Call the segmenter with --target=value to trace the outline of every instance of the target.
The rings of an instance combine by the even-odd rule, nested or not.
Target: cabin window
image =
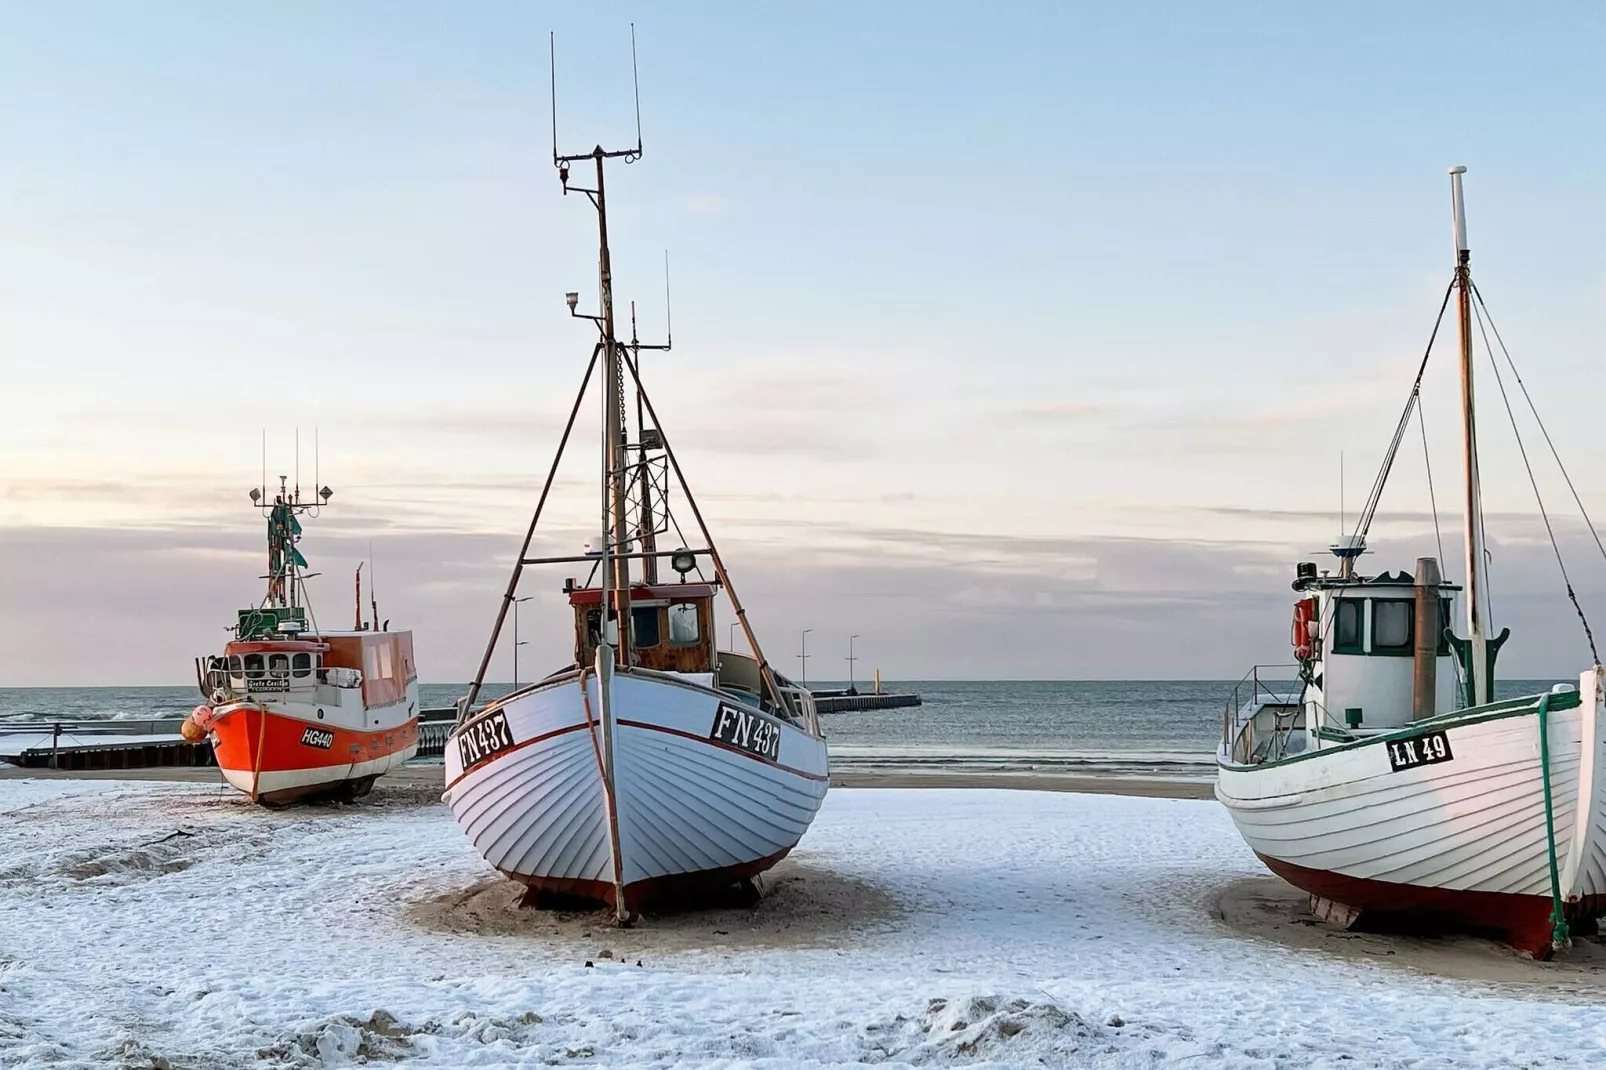
[[[1440,615],[1437,642],[1437,656],[1449,656],[1451,652],[1447,633],[1451,627],[1453,601],[1447,598],[1440,598]]]
[[[601,634],[601,609],[588,609],[585,615],[587,641],[587,647],[593,650],[600,646]]]
[[[1363,654],[1362,635],[1362,613],[1364,602],[1360,600],[1338,599],[1335,604],[1333,650],[1334,654]]]
[[[277,677],[288,677],[290,668],[289,655],[281,654],[274,654],[269,657],[268,664],[270,675]]]
[[[394,667],[393,650],[391,645],[387,642],[379,647],[380,676],[389,680],[395,676]]]
[[[695,603],[678,603],[670,606],[668,610],[669,626],[669,637],[672,645],[694,645],[700,641],[700,631],[698,607]]]
[[[658,606],[642,608],[633,608],[631,614],[632,645],[638,648],[657,647],[661,641]]]
[[[261,654],[249,654],[244,657],[244,669],[246,677],[252,679],[260,678],[264,671],[264,660]]]
[[[298,678],[308,677],[312,671],[312,656],[307,653],[296,653],[292,659],[293,675]]]
[[[1414,602],[1399,599],[1373,600],[1373,621],[1372,652],[1378,654],[1406,654],[1412,652],[1414,639],[1413,632]]]

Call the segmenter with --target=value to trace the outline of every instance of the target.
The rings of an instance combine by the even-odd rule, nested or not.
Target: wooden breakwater
[[[844,712],[866,711],[917,706],[922,704],[920,695],[912,693],[871,692],[867,693],[844,690],[821,690],[812,692],[817,711],[822,714]]]
[[[73,771],[212,766],[216,764],[210,742],[186,742],[179,733],[182,718],[148,720],[56,722],[7,722],[0,725],[0,760],[26,768],[53,768]]]

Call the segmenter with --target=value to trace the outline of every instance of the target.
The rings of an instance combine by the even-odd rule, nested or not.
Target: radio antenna
[[[669,254],[667,248],[664,255],[665,273],[666,328],[666,350],[672,343],[672,317],[670,297],[670,283]]]
[[[631,31],[632,55],[632,68],[634,99],[638,139],[637,140],[637,155],[639,159],[642,149],[642,141],[640,107],[639,90],[639,77],[637,63],[636,41],[633,21],[630,25]]]
[[[379,631],[379,619],[377,609],[377,588],[372,541],[370,538],[369,543],[369,561],[370,577],[369,586],[372,614],[372,630]]]
[[[643,144],[641,124],[638,68],[634,22],[631,22],[631,35],[633,92],[637,133],[637,143],[634,150],[602,151],[599,146],[591,152],[572,155],[559,154],[556,115],[555,34],[549,30],[549,64],[553,153],[554,164],[560,168],[560,176],[567,185],[568,163],[600,156],[604,158],[621,158],[628,164],[640,159],[643,154]]]

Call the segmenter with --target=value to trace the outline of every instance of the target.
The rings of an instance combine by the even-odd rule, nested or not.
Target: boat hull
[[[1546,816],[1545,769],[1539,738],[1538,697],[1436,718],[1385,736],[1259,765],[1234,764],[1221,754],[1216,792],[1249,846],[1274,873],[1311,895],[1369,914],[1384,914],[1492,931],[1519,950],[1544,958],[1552,952],[1552,914],[1557,892],[1569,922],[1589,922],[1606,912],[1606,799],[1600,775],[1606,715],[1593,671],[1580,679],[1583,702],[1547,713],[1551,808]],[[1441,731],[1452,759],[1397,769],[1390,759],[1389,744]]]
[[[364,795],[375,779],[404,763],[417,752],[418,737],[415,701],[368,712],[367,720],[376,727],[364,730],[318,720],[313,706],[302,710],[299,704],[273,708],[244,701],[216,709],[210,726],[218,765],[228,783],[269,807],[318,798]]]
[[[773,757],[713,737],[722,710],[741,706],[729,696],[658,673],[619,673],[612,677],[614,792],[607,791],[597,676],[564,675],[498,702],[455,731],[446,748],[446,801],[476,849],[499,871],[539,892],[580,897],[632,913],[671,901],[691,901],[710,890],[761,873],[788,854],[808,829],[828,787],[828,765],[824,741],[789,723],[742,706],[760,738],[774,732]],[[488,755],[481,743],[497,744]]]

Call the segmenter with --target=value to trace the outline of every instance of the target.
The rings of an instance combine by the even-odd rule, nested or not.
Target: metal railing
[[[1234,687],[1224,709],[1222,721],[1222,745],[1231,752],[1234,741],[1240,736],[1245,725],[1253,720],[1254,712],[1264,705],[1299,706],[1304,685],[1299,679],[1299,666],[1295,664],[1256,664],[1251,667]],[[1291,683],[1295,686],[1293,691],[1279,691],[1272,685]],[[1270,680],[1265,677],[1272,672],[1280,674]],[[1252,710],[1247,718],[1243,717],[1246,709]]]

